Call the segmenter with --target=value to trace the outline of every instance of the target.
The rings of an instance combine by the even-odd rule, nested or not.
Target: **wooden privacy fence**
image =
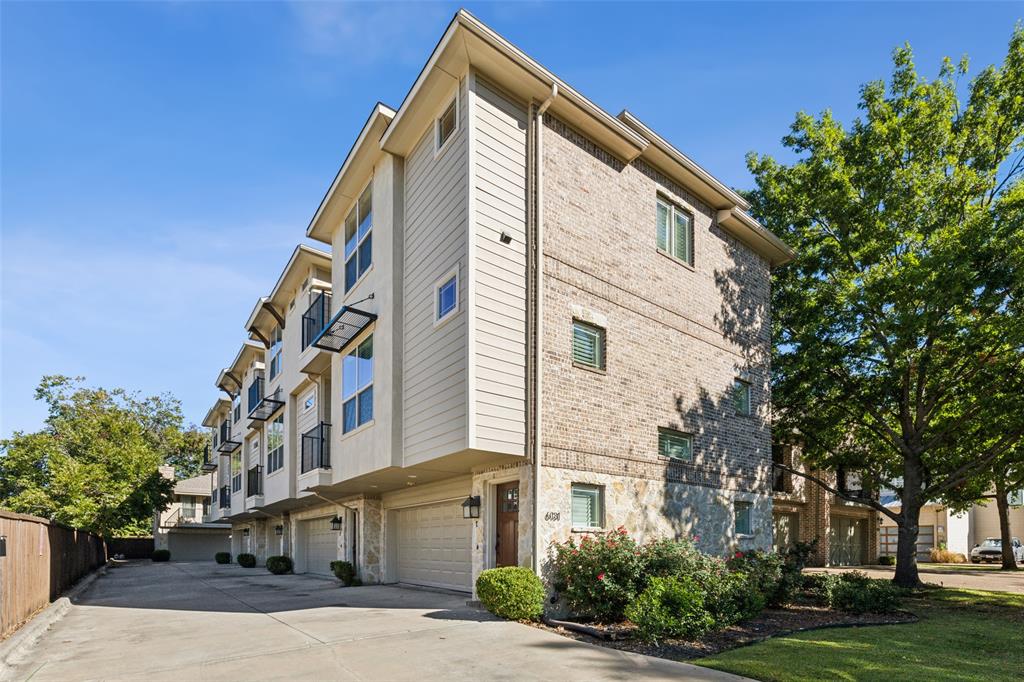
[[[106,546],[102,538],[91,533],[64,526],[41,518],[0,510],[0,585],[0,640],[8,635],[37,611],[51,602],[83,576],[106,562],[107,558]]]

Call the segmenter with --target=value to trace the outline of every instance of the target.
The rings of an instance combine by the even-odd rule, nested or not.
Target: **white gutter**
[[[536,202],[534,238],[535,242],[534,324],[535,342],[534,346],[533,419],[533,527],[533,571],[539,575],[541,571],[540,556],[540,491],[542,418],[541,420],[543,317],[543,133],[543,122],[544,114],[559,93],[557,82],[552,82],[550,95],[538,108],[535,119],[535,185],[534,198]]]

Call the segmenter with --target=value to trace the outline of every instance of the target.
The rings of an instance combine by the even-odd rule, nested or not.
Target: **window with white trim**
[[[302,406],[302,412],[304,413],[308,412],[316,406],[316,389],[312,389],[307,393],[303,399]]]
[[[345,221],[344,265],[345,281],[345,291],[348,292],[369,268],[372,262],[372,180],[350,212]]]
[[[455,315],[458,311],[459,304],[458,279],[458,270],[453,270],[435,283],[434,299],[435,309],[435,324],[440,323]]]
[[[657,200],[656,242],[658,249],[692,266],[694,262],[693,245],[693,219],[691,214],[680,207],[659,196]]]
[[[736,535],[752,535],[752,521],[751,517],[752,503],[745,501],[734,501],[734,526]]]
[[[269,351],[270,355],[269,372],[269,379],[272,380],[281,372],[282,364],[282,331],[280,325],[276,325],[272,331],[270,339],[271,343]]]
[[[343,418],[343,433],[347,433],[362,425],[371,421],[373,417],[373,340],[372,333],[344,358],[342,368]]]
[[[658,451],[659,455],[683,461],[689,462],[693,460],[693,435],[667,428],[659,428],[658,441]]]
[[[284,414],[277,416],[268,426],[267,431],[268,452],[267,459],[267,469],[268,473],[272,473],[283,467],[284,459]]]
[[[579,320],[573,320],[573,337],[572,346],[573,364],[581,366],[601,370],[605,370],[605,329]]]
[[[738,378],[734,379],[733,392],[733,397],[736,413],[742,415],[748,416],[752,414],[751,384]]]
[[[436,143],[435,150],[439,151],[444,148],[445,144],[452,138],[458,127],[458,96],[455,96],[436,121]]]
[[[241,403],[240,394],[233,397],[233,422],[238,423],[241,418]]]
[[[242,465],[241,452],[239,451],[231,455],[231,489],[233,493],[241,491],[242,483]]]
[[[591,527],[595,528],[603,526],[603,486],[583,484],[571,484],[571,519],[573,527]]]

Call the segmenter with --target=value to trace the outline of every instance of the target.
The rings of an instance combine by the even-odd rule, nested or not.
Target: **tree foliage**
[[[900,567],[897,582],[917,583],[914,547],[919,509],[928,499],[976,494],[971,483],[991,475],[993,463],[1011,451],[1024,433],[1024,411],[1018,409],[1024,383],[1024,184],[1024,29],[1015,28],[1004,64],[986,68],[966,84],[967,59],[956,65],[945,59],[935,80],[918,75],[909,46],[894,50],[891,82],[872,81],[861,88],[860,116],[846,128],[827,111],[817,117],[800,112],[783,142],[797,157],[788,166],[766,156],[747,158],[758,187],[752,196],[755,214],[797,251],[796,261],[777,273],[773,293],[774,334],[773,391],[779,432],[799,431],[805,442],[805,456],[813,466],[859,469],[869,485],[895,488],[902,501],[900,514],[873,503],[900,526]]]
[[[79,377],[44,376],[36,391],[36,398],[45,402],[49,410],[44,429],[34,433],[17,432],[0,444],[0,507],[53,519],[61,523],[107,535],[149,534],[154,510],[166,508],[172,497],[173,483],[159,474],[158,467],[166,463],[175,465],[178,476],[190,476],[197,472],[205,441],[197,442],[195,429],[182,429],[183,419],[179,402],[168,396],[141,397],[121,389],[86,388]]]

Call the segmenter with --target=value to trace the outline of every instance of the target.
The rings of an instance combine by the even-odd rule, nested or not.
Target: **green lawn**
[[[811,681],[829,680],[964,681],[1022,680],[1024,666],[1024,595],[942,588],[906,600],[906,607],[921,618],[913,624],[818,630],[770,640],[692,662],[700,665],[762,680]]]

